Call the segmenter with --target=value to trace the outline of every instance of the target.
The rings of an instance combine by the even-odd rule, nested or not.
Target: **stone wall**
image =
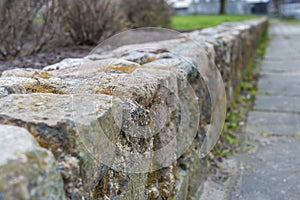
[[[256,51],[260,38],[267,26],[267,20],[263,18],[239,23],[224,24],[214,28],[205,29],[188,33],[183,37],[145,44],[123,46],[107,52],[100,48],[85,58],[79,59],[68,59],[40,70],[32,69],[16,69],[3,72],[0,82],[0,148],[1,155],[0,162],[0,199],[54,199],[128,199],[198,199],[208,170],[207,158],[200,155],[209,138],[208,129],[212,122],[212,117],[219,108],[214,103],[214,99],[221,99],[226,96],[221,93],[208,94],[215,85],[222,87],[222,83],[215,82],[213,86],[207,85],[208,80],[215,80],[208,76],[217,74],[210,74],[203,69],[219,69],[224,82],[227,99],[227,107],[231,106],[239,93],[239,85],[242,74]],[[179,148],[189,141],[193,141],[179,154]],[[153,48],[140,51],[145,46]],[[196,97],[199,104],[192,104]],[[160,155],[148,156],[160,151]],[[145,155],[140,160],[136,155]],[[220,112],[220,120],[225,113]],[[139,126],[129,126],[133,122]],[[148,134],[145,138],[141,133]],[[172,148],[166,148],[171,143]],[[149,126],[149,130],[142,129]]]

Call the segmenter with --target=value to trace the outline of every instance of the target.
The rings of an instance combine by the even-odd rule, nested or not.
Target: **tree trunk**
[[[220,0],[220,9],[219,14],[226,14],[226,0]]]
[[[275,9],[275,14],[279,16],[280,14],[280,4],[285,3],[285,0],[275,0],[273,1]]]

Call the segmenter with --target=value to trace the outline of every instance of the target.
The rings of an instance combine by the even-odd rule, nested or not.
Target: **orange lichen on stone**
[[[98,90],[94,93],[99,94],[103,94],[112,96],[113,95],[113,91],[111,90]]]
[[[105,69],[105,71],[111,71],[111,70],[127,73],[131,73],[138,67],[134,66],[128,66],[118,65],[115,65],[111,66],[107,66]]]
[[[40,78],[49,79],[53,76],[49,73],[47,72],[43,72],[40,74]]]
[[[28,93],[47,93],[58,94],[62,94],[64,93],[60,91],[55,88],[56,87],[45,85],[35,85],[31,87],[27,87],[25,88]]]
[[[47,72],[40,72],[42,73],[35,72],[34,75],[34,77],[38,78],[49,79],[52,77],[52,74],[51,74]]]

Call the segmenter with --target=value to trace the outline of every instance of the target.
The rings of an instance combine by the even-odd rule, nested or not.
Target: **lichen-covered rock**
[[[111,198],[116,195],[125,195],[126,185],[135,180],[122,172],[116,173],[100,164],[96,165],[99,161],[91,158],[97,157],[101,160],[101,154],[117,156],[113,164],[120,171],[123,165],[131,161],[133,152],[137,149],[145,154],[152,152],[154,148],[159,149],[169,142],[175,135],[176,126],[180,125],[178,120],[179,112],[177,108],[180,100],[182,104],[189,105],[188,93],[184,91],[187,75],[195,78],[193,69],[184,73],[184,65],[180,70],[180,63],[176,62],[171,66],[157,68],[149,66],[145,67],[136,66],[133,71],[128,72],[126,68],[131,67],[125,62],[113,67],[87,69],[87,73],[75,75],[70,80],[64,73],[57,71],[55,76],[60,78],[69,83],[69,88],[62,89],[63,94],[59,94],[49,91],[44,94],[37,92],[25,94],[12,94],[0,99],[0,123],[25,127],[35,136],[40,145],[52,151],[60,164],[60,168],[65,184],[65,188],[69,196],[80,196],[91,187],[90,183],[98,179],[99,171],[103,171],[103,178],[111,174],[115,174],[109,178],[102,179],[91,194],[98,195],[101,190],[100,197],[107,196]],[[161,133],[164,137],[153,136],[147,130],[133,132],[129,135],[123,136],[125,132],[129,133],[129,128],[132,120],[139,120],[142,125],[148,117],[144,107],[154,111],[152,118],[158,118],[157,122],[149,120],[149,124],[162,122]],[[109,138],[115,138],[118,149],[116,155],[114,151],[104,154],[101,135],[93,135],[83,136],[79,134],[89,134],[84,130],[92,125],[96,119],[101,124],[101,128]],[[83,132],[77,133],[78,124],[74,121],[73,115],[76,109],[85,112],[92,117],[82,117],[80,122],[83,126]],[[158,189],[164,197],[174,196],[175,186],[164,188],[169,181],[163,180]],[[122,106],[123,122],[119,124],[115,122],[116,118],[110,109],[118,110],[118,106]],[[90,138],[94,139],[88,143],[93,150],[93,155],[88,155],[88,151],[79,145]],[[84,80],[84,96],[70,96],[83,86],[81,86],[80,80]],[[162,157],[173,158],[173,152],[164,151]],[[145,168],[141,169],[134,168],[134,170],[149,171],[151,166],[146,163]],[[189,124],[186,124],[186,133],[196,134],[195,129],[187,130]],[[89,110],[89,103],[97,103],[93,110]],[[172,170],[166,171],[164,176],[173,176]],[[107,190],[108,185],[115,182],[115,188]],[[135,119],[128,116],[128,112],[133,112],[133,116],[141,116]],[[169,166],[158,163],[154,169]],[[150,135],[141,140],[142,133]],[[198,115],[197,109],[193,109],[193,114]],[[195,120],[198,116],[189,116]],[[12,70],[9,75],[14,76]],[[170,92],[173,86],[175,91]],[[176,181],[173,177],[173,186]],[[91,95],[96,95],[90,100]],[[73,105],[77,105],[74,111]],[[113,101],[111,95],[115,96]],[[93,71],[98,70],[98,74]],[[162,103],[164,100],[168,104]],[[140,115],[145,114],[145,118]],[[109,81],[113,79],[118,81]],[[170,85],[168,89],[166,84]]]
[[[51,152],[39,146],[32,135],[22,128],[11,126],[0,125],[0,193],[0,199],[11,200],[15,200],[36,199],[34,200],[45,199],[53,200],[60,199],[65,199],[65,192],[63,188],[63,182],[56,162]]]
[[[95,167],[94,162],[90,157],[84,154],[83,148],[80,148],[80,139],[76,132],[75,122],[72,117],[73,112],[72,107],[72,97],[67,95],[51,94],[42,94],[44,95],[36,93],[21,95],[14,94],[0,99],[0,123],[3,124],[18,126],[26,128],[36,139],[41,146],[50,150],[58,161],[59,163],[59,169],[65,184],[64,185],[66,191],[69,196],[73,195],[74,197],[85,194],[82,181],[89,182],[89,177],[94,176],[93,172],[98,171],[101,166]],[[109,98],[99,97],[98,105],[102,107],[98,109],[99,119],[104,116],[105,110],[109,109]],[[108,106],[105,107],[106,101]]]
[[[37,81],[35,79],[24,77],[20,77],[16,78],[12,77],[4,77],[0,79],[0,98],[3,97],[4,97],[10,94],[25,94],[26,92],[26,88],[31,87],[36,84],[37,84]]]
[[[49,71],[63,69],[68,68],[72,68],[76,66],[80,66],[82,62],[82,59],[78,58],[67,58],[60,62],[49,66],[45,67],[45,70]]]

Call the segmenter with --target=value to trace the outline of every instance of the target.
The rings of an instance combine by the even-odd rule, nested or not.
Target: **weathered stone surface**
[[[56,162],[51,152],[45,149],[40,147],[33,137],[24,129],[11,126],[0,125],[0,170],[0,199],[37,199],[50,199],[54,200],[59,199],[65,199],[65,192],[63,189],[63,182]]]
[[[162,199],[180,198],[194,199],[198,198],[207,168],[207,158],[200,159],[202,144],[204,149],[210,146],[209,141],[216,136],[206,131],[213,125],[212,119],[213,113],[222,116],[222,111],[216,105],[216,99],[225,99],[225,94],[218,92],[223,85],[219,76],[213,69],[219,68],[226,87],[226,93],[229,101],[228,106],[234,101],[237,92],[241,74],[257,47],[259,38],[266,26],[266,19],[242,23],[222,25],[214,29],[207,29],[186,35],[194,40],[182,38],[146,44],[147,48],[143,49],[145,44],[123,46],[112,51],[100,54],[95,53],[81,59],[68,59],[40,70],[28,69],[17,69],[4,72],[0,80],[0,124],[7,124],[26,128],[36,139],[41,146],[50,150],[58,161],[68,199],[96,198],[105,199],[131,199],[135,198]],[[148,157],[154,152],[158,152],[152,157]]]
[[[65,183],[65,188],[68,193],[74,196],[84,192],[83,184],[82,181],[88,182],[95,171],[100,170],[98,167],[85,172],[86,168],[81,168],[79,164],[86,165],[90,168],[94,166],[92,158],[86,155],[81,156],[80,152],[86,153],[86,150],[80,147],[80,139],[76,133],[76,129],[74,121],[72,117],[73,112],[72,107],[72,100],[71,96],[54,94],[42,94],[44,95],[38,94],[10,95],[1,99],[0,113],[1,111],[0,120],[1,124],[8,124],[23,127],[29,130],[31,134],[35,137],[41,146],[52,151],[59,164],[61,173]],[[104,114],[108,107],[110,102],[108,97],[99,97],[98,105],[102,107],[97,109],[99,117],[104,117]],[[80,173],[86,173],[84,181],[80,174]],[[106,101],[108,106],[105,109]],[[13,117],[10,113],[14,113]]]
[[[37,81],[35,79],[29,78],[24,78],[22,77],[18,78],[8,77],[6,78],[1,78],[0,81],[0,98],[6,96],[10,94],[19,93],[17,94],[22,94],[26,93],[26,89],[27,87],[31,87],[36,84],[37,84]]]
[[[87,174],[93,174],[90,168],[94,166],[89,163],[82,168],[78,164],[86,161],[80,155],[81,150],[78,146],[82,138],[76,135],[76,130],[74,122],[71,117],[72,113],[72,101],[71,96],[67,94],[77,89],[76,85],[70,90],[65,90],[63,94],[41,94],[40,92],[23,95],[10,95],[1,99],[1,123],[25,127],[34,135],[42,146],[51,150],[62,166],[69,165],[71,159],[74,165],[70,167],[63,167],[61,171],[65,182],[66,190],[70,193],[78,194],[88,188],[81,185],[81,181],[88,185],[92,176],[80,179],[79,171],[87,171]],[[124,72],[115,74],[115,72],[94,76],[94,72],[85,73],[85,75],[92,75],[91,79],[85,81],[84,89],[92,94],[103,93],[130,99],[135,100],[130,104],[134,105],[136,101],[141,105],[155,104],[152,99],[159,98],[175,98],[163,87],[159,86],[169,82],[170,85],[184,85],[177,81],[183,81],[186,76],[176,77],[176,73],[171,73],[166,70],[170,68],[160,69],[167,73],[160,73],[158,69],[151,71],[150,68],[136,69],[132,74],[128,74],[126,79],[119,78],[117,82],[111,82],[107,80],[114,77],[110,74],[124,76]],[[90,103],[96,102],[100,107],[96,107],[93,111],[97,113],[96,117],[89,120],[94,120],[98,119],[102,125],[102,129],[107,130],[115,129],[109,137],[117,137],[120,142],[121,147],[120,151],[128,149],[126,142],[129,138],[122,138],[119,132],[121,127],[113,127],[114,119],[109,116],[108,109],[105,110],[105,105],[111,106],[115,106],[109,96],[99,94],[100,98],[93,99]],[[142,148],[158,148],[168,141],[168,136],[165,141],[161,140],[160,143],[153,145],[144,142]],[[178,102],[171,102],[168,115],[179,112],[172,109],[178,107]],[[126,175],[118,175],[112,176],[110,180],[116,179],[117,184],[120,184],[118,180]],[[101,141],[99,137],[95,136],[97,139],[93,147],[99,145]],[[117,195],[117,191],[109,191],[108,195]],[[105,181],[99,183],[101,188],[106,187]],[[94,171],[95,173],[100,170],[104,166],[99,166]],[[165,196],[174,194],[165,191]],[[172,173],[167,170],[166,173],[160,173],[167,175]],[[99,152],[93,152],[98,154],[103,153],[99,148]],[[92,121],[86,121],[88,127]],[[168,133],[168,128],[164,128],[164,132]],[[121,185],[117,187],[123,188],[126,185]],[[93,162],[92,158],[86,162]],[[73,184],[75,188],[69,189]],[[109,89],[114,85],[114,90]],[[173,123],[176,123],[177,118],[175,118]],[[142,142],[136,139],[136,143]],[[91,100],[86,97],[85,101]],[[125,189],[118,189],[123,192]],[[119,69],[114,66],[114,70]],[[169,152],[165,152],[167,157]],[[99,100],[102,96],[103,101]],[[170,182],[166,180],[165,184]],[[177,70],[174,66],[172,69]],[[11,113],[15,113],[12,117]],[[97,86],[97,83],[102,85]],[[88,108],[84,107],[85,111]],[[79,83],[75,81],[74,84]]]
[[[64,59],[64,60],[56,64],[45,67],[45,70],[49,71],[62,69],[71,68],[78,66],[80,66],[82,62],[82,59],[78,58],[67,58],[69,59]]]

